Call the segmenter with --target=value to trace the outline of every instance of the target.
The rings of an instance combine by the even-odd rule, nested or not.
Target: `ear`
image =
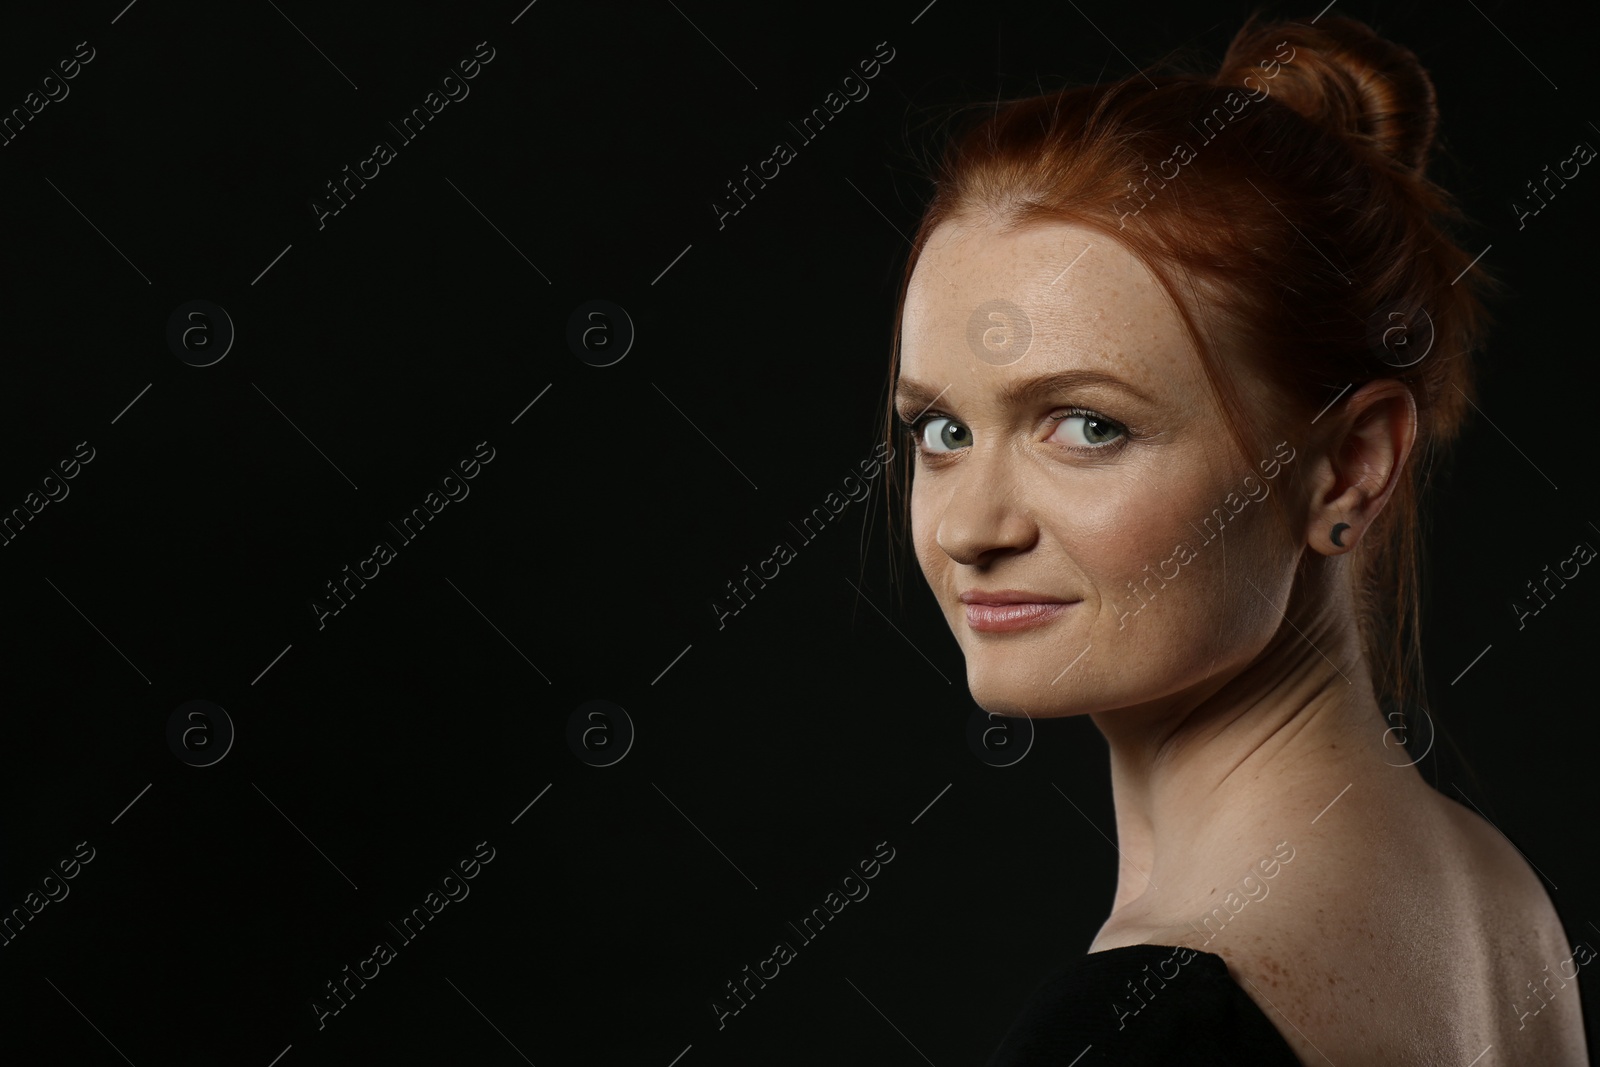
[[[1380,379],[1367,383],[1340,406],[1311,468],[1311,490],[1306,535],[1307,544],[1322,555],[1333,556],[1347,552],[1372,524],[1405,474],[1405,463],[1415,440],[1417,421],[1415,399],[1405,384],[1395,379]],[[1331,533],[1338,524],[1346,524],[1337,537],[1341,544],[1335,544]]]

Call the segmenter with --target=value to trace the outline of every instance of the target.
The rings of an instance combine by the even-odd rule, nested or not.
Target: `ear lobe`
[[[1415,439],[1417,419],[1415,400],[1405,384],[1395,379],[1379,379],[1367,383],[1347,400],[1330,427],[1318,468],[1324,482],[1311,515],[1307,541],[1318,552],[1329,557],[1349,551],[1387,503],[1391,494],[1410,476],[1405,466]]]

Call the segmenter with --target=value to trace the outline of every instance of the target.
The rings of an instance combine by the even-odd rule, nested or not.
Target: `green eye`
[[[930,451],[940,452],[953,450],[971,445],[971,433],[964,427],[945,416],[934,416],[919,421],[915,431],[918,444]]]
[[[1065,440],[1058,440],[1059,430],[1050,438],[1065,448],[1078,454],[1109,453],[1134,438],[1127,426],[1088,409],[1069,408],[1050,417],[1051,421],[1071,427]],[[909,422],[897,415],[900,427],[908,436],[919,455],[941,455],[972,446],[972,436],[970,430],[950,417],[939,413],[926,413]]]
[[[1074,432],[1083,439],[1081,445],[1077,442],[1068,442],[1079,447],[1085,446],[1097,447],[1113,442],[1127,431],[1121,425],[1092,413],[1080,412],[1073,412],[1055,418],[1064,426],[1078,424]]]

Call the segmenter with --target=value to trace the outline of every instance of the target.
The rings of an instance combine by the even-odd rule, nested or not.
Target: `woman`
[[[1109,742],[1120,868],[1111,913],[1085,955],[1041,984],[989,1063],[1515,1064],[1584,1065],[1596,1036],[1594,988],[1579,999],[1577,971],[1594,956],[1581,923],[1564,924],[1528,861],[1472,808],[1434,790],[1394,747],[1394,724],[1422,704],[1418,670],[1417,501],[1433,457],[1457,435],[1473,392],[1469,357],[1482,338],[1489,279],[1448,233],[1459,213],[1424,173],[1437,119],[1432,84],[1414,55],[1347,19],[1245,25],[1214,76],[1146,76],[1009,103],[951,143],[913,247],[897,313],[894,418],[912,441],[909,516],[919,563],[965,655],[971,692],[987,711],[1013,716],[1089,715]]]

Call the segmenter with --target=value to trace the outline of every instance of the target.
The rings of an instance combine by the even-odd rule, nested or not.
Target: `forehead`
[[[1197,354],[1167,293],[1140,259],[1104,232],[1070,223],[1038,223],[1004,234],[991,226],[951,220],[931,233],[909,283],[902,321],[902,371],[908,378],[954,380],[967,374],[1021,376],[1082,367],[1118,374],[1149,394],[1160,392],[1161,381],[1190,388],[1200,372]],[[1020,347],[996,354],[989,340]],[[995,326],[1012,331],[984,334]]]

